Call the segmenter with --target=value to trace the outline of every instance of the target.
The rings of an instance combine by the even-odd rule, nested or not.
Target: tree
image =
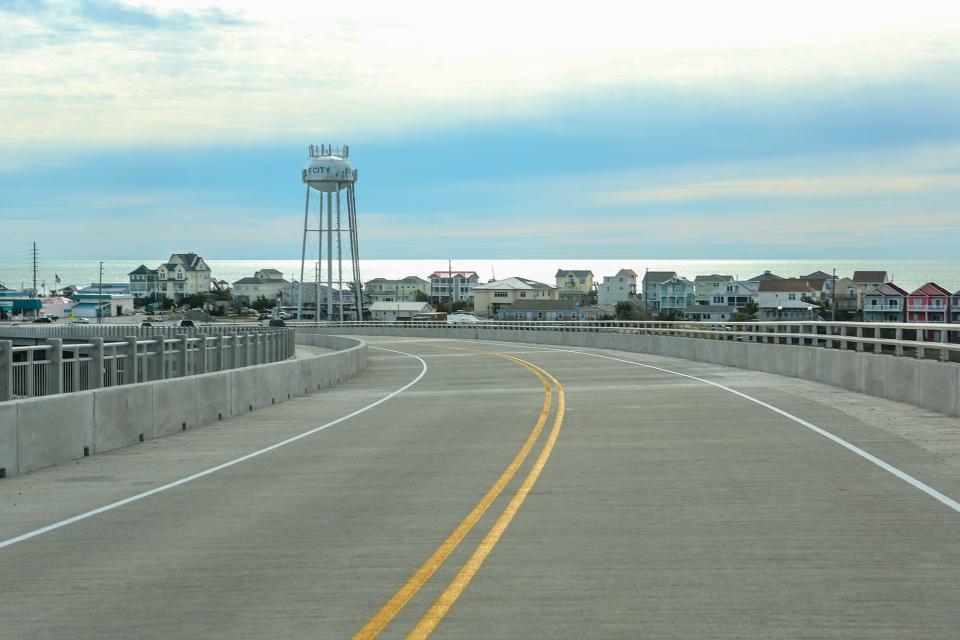
[[[751,299],[747,301],[742,310],[742,312],[749,318],[756,316],[759,312],[759,306],[757,302]]]
[[[429,296],[425,292],[421,291],[417,291],[415,295],[415,302],[429,302]]]
[[[256,298],[250,305],[250,307],[258,311],[263,312],[273,308],[276,301],[261,295]]]
[[[620,320],[635,320],[635,306],[628,301],[619,301],[615,307],[615,319]]]

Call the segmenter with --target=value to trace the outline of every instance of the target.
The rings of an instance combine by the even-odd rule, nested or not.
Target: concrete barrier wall
[[[479,339],[561,346],[601,348],[668,356],[812,380],[845,389],[910,404],[949,415],[960,416],[960,364],[809,346],[771,344],[607,332],[592,332],[463,328],[440,329],[389,327],[311,327],[298,330],[298,335],[322,335],[326,332],[337,334]]]
[[[26,399],[0,403],[0,469],[4,475],[14,475],[194,428],[310,393],[350,378],[367,366],[367,345],[358,339],[321,335],[308,335],[298,339],[298,343],[329,348],[335,351],[311,357],[212,373],[59,395]]]

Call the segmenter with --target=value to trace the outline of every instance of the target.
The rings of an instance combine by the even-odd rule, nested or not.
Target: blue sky
[[[764,2],[731,2],[721,11],[706,3],[686,2],[658,10],[599,3],[590,14],[514,8],[509,24],[495,5],[469,16],[430,3],[379,4],[302,14],[299,3],[192,2],[16,0],[0,8],[0,239],[17,256],[36,240],[46,256],[83,259],[156,259],[174,251],[197,250],[210,259],[297,257],[303,202],[299,173],[308,143],[348,143],[360,178],[357,188],[362,256],[370,258],[912,258],[957,256],[960,239],[960,11],[949,3],[815,2],[773,12]]]

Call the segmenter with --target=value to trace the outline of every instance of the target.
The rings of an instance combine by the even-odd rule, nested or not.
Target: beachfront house
[[[907,298],[907,321],[925,323],[946,323],[951,294],[935,282],[928,282],[910,293]],[[942,340],[941,331],[925,331],[925,339],[929,341],[938,341]]]
[[[246,302],[252,302],[261,297],[274,301],[280,293],[291,283],[283,278],[283,273],[275,269],[262,269],[255,272],[254,276],[241,278],[232,284],[232,294],[234,299]]]
[[[637,290],[637,276],[636,272],[630,269],[621,269],[616,275],[610,276],[606,276],[598,288],[598,304],[603,306],[610,305],[614,305],[619,302],[628,300],[630,298],[636,296]]]
[[[713,304],[714,296],[726,290],[726,284],[734,281],[733,276],[716,274],[709,275],[699,275],[694,278],[695,293],[695,297],[697,304]]]
[[[854,271],[852,278],[853,282],[857,284],[863,292],[870,292],[878,288],[889,281],[888,276],[886,271]]]
[[[642,298],[647,309],[652,312],[658,312],[660,308],[659,290],[658,289],[659,285],[672,278],[677,277],[677,273],[673,271],[646,271],[642,280]]]
[[[726,305],[704,304],[695,304],[684,309],[684,319],[687,320],[701,322],[726,322],[732,319],[733,315],[737,313],[737,309],[731,306]]]
[[[365,291],[372,302],[416,301],[419,293],[422,297],[429,297],[430,287],[430,282],[415,275],[411,275],[400,279],[375,278],[365,283]]]
[[[130,294],[138,299],[153,295],[165,296],[178,302],[185,296],[209,292],[211,287],[211,270],[202,257],[194,253],[171,254],[169,261],[152,270],[143,265],[128,274]]]
[[[781,279],[766,279],[759,282],[757,302],[759,309],[758,320],[765,321],[795,319],[811,320],[815,318],[819,309],[817,302],[809,302],[809,300],[818,300],[823,295],[823,282],[811,282],[804,279]]]
[[[525,299],[516,301],[507,307],[500,308],[495,315],[498,320],[537,320],[558,321],[581,320],[596,320],[598,316],[598,310],[594,307],[585,307],[577,306],[576,302],[570,299],[562,300],[529,300]]]
[[[594,282],[594,274],[589,270],[571,270],[559,269],[555,275],[555,281],[560,299],[569,299],[577,301],[591,294],[593,290]]]
[[[391,322],[402,321],[409,321],[414,317],[426,314],[432,313],[436,310],[429,303],[425,302],[392,301],[392,302],[379,301],[372,304],[369,309],[372,320],[377,321]]]
[[[836,305],[835,311],[853,314],[863,310],[863,288],[850,278],[839,278],[834,285],[832,302]]]
[[[758,293],[757,289],[760,283],[757,281],[729,281],[723,286],[723,290],[714,294],[710,302],[713,305],[729,306],[733,307],[738,311],[742,311],[748,303],[757,301]]]
[[[429,301],[436,303],[464,302],[474,300],[474,291],[479,281],[478,273],[472,271],[435,271],[429,277]]]
[[[883,283],[863,295],[863,321],[868,322],[904,322],[905,303],[908,293],[893,283]]]
[[[696,303],[695,286],[693,282],[681,276],[674,276],[656,285],[656,294],[658,302],[659,313],[662,318],[671,315],[681,316],[686,308]]]
[[[477,286],[474,290],[474,307],[475,313],[491,318],[496,316],[497,311],[521,300],[559,300],[558,288],[547,284],[519,277],[511,277],[502,280],[490,282]]]

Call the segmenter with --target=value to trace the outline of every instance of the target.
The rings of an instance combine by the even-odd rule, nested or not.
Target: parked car
[[[90,324],[89,320],[86,318],[81,317],[77,317],[71,322],[74,324]]]
[[[286,325],[283,319],[276,318],[270,319],[265,322],[265,326],[272,327],[285,327]]]
[[[187,319],[177,321],[176,326],[183,328],[193,328],[196,326],[193,320]]]
[[[53,321],[48,317],[38,317],[33,320],[33,323],[50,323]]]
[[[151,322],[147,321],[145,321],[141,323],[142,328],[143,327],[151,327],[153,326]]]

